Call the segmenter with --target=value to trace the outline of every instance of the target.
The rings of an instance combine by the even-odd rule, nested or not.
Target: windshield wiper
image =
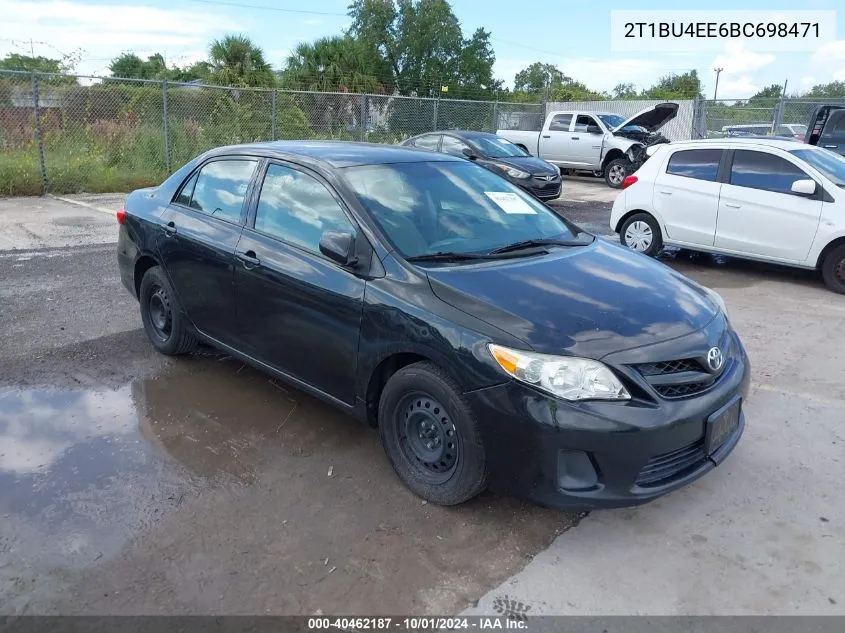
[[[455,261],[466,260],[489,259],[488,255],[480,254],[443,251],[442,251],[433,253],[425,254],[404,258],[409,262],[432,261]]]
[[[587,244],[586,242],[573,240],[547,239],[528,239],[503,246],[490,251],[487,255],[492,255],[543,246],[552,246],[556,245],[563,246],[583,246]]]

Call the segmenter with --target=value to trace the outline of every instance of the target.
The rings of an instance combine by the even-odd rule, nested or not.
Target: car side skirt
[[[807,261],[801,262],[748,254],[743,252],[721,249],[667,239],[664,239],[664,246],[671,246],[691,250],[731,256],[739,258],[768,263],[773,263],[793,267],[807,269],[815,269],[816,265]]]

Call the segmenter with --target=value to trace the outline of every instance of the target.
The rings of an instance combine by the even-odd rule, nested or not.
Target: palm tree
[[[271,86],[274,82],[274,77],[270,64],[265,60],[263,51],[247,37],[243,35],[227,35],[222,38],[212,42],[209,52],[210,72],[210,78],[213,82],[225,85],[254,86]]]
[[[312,43],[300,43],[288,58],[285,70],[282,75],[283,84],[292,88],[318,91],[361,92],[374,92],[383,93],[390,78],[389,70],[374,50],[350,37],[335,36],[319,39]]]

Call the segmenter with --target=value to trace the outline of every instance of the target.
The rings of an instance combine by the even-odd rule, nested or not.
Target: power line
[[[191,0],[189,1],[212,5],[229,6],[239,8],[247,8],[270,11],[289,13],[317,15],[348,17],[346,13],[328,12],[294,9],[290,9],[260,5],[256,5],[233,2],[227,2],[223,0]]]

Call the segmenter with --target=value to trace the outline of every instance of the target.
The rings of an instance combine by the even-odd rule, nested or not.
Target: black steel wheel
[[[180,355],[192,351],[197,345],[197,341],[190,328],[186,318],[179,308],[175,294],[161,267],[155,266],[146,271],[140,285],[139,298],[142,320],[147,337],[155,348],[160,352],[167,355]]]
[[[821,265],[823,279],[827,287],[831,290],[838,293],[845,294],[845,243],[832,249],[825,257]]]
[[[429,362],[420,362],[405,367],[397,371],[387,382],[379,400],[378,424],[383,447],[397,475],[414,493],[430,502],[442,505],[455,505],[474,497],[486,487],[487,476],[485,451],[476,419],[456,382],[437,366]]]

